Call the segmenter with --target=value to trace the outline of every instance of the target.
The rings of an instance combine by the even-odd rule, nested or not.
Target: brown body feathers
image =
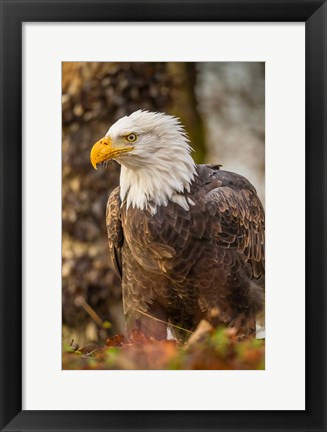
[[[191,185],[190,191],[183,194],[189,202],[189,211],[170,201],[167,206],[158,206],[156,213],[131,207],[126,210],[126,202],[121,203],[119,186],[110,194],[107,207],[107,225],[110,253],[122,281],[124,311],[126,316],[128,331],[138,330],[146,335],[162,339],[167,337],[167,322],[192,331],[203,317],[215,325],[221,322],[236,328],[239,333],[248,335],[254,332],[256,316],[263,310],[264,296],[264,210],[253,186],[242,176],[222,170],[213,165],[196,165],[197,175]]]

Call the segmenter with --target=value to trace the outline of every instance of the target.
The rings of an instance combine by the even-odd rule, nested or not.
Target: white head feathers
[[[195,164],[190,154],[191,150],[187,136],[183,127],[178,119],[167,114],[138,110],[130,115],[120,119],[110,127],[106,135],[110,137],[114,142],[132,133],[136,139],[133,143],[134,150],[115,158],[122,165],[120,179],[121,197],[122,201],[126,200],[127,206],[137,207],[142,210],[148,208],[155,214],[157,205],[167,206],[169,200],[176,202],[188,211],[188,203],[181,192],[190,190],[190,184],[196,175]]]

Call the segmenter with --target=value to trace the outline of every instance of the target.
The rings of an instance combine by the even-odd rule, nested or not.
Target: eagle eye
[[[135,142],[137,138],[137,135],[133,133],[130,134],[125,137],[128,142]]]

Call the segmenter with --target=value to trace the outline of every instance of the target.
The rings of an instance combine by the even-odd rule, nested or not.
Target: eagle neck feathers
[[[142,210],[148,210],[155,215],[158,206],[167,206],[170,201],[178,204],[186,210],[189,210],[189,205],[192,205],[192,201],[186,195],[190,192],[191,184],[197,174],[196,165],[190,154],[190,148],[185,137],[180,134],[178,142],[174,145],[166,145],[167,153],[165,158],[163,158],[162,151],[163,145],[161,148],[160,158],[156,158],[154,154],[149,155],[149,163],[136,167],[126,166],[122,162],[120,178],[120,194],[121,202],[126,204],[126,211],[130,207]]]

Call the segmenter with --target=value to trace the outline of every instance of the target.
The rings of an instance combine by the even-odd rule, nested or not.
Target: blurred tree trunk
[[[176,84],[175,88],[173,89],[172,106],[171,113],[181,119],[190,139],[191,145],[195,152],[193,156],[197,163],[204,163],[206,155],[206,140],[204,123],[198,109],[198,102],[196,96],[197,70],[195,62],[181,62],[177,63],[169,63],[169,69],[173,77]]]

